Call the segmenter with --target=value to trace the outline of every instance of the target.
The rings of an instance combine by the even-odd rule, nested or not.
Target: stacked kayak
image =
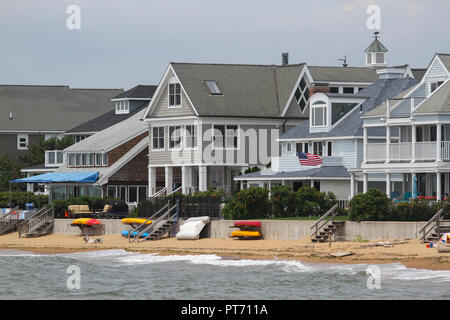
[[[131,226],[134,229],[143,224],[148,225],[152,224],[152,221],[147,219],[148,218],[123,218],[121,221],[122,224],[126,224]],[[133,238],[137,237],[137,232],[132,230],[122,230],[121,235],[128,238],[128,237],[132,237]],[[141,238],[146,237],[150,234],[148,233],[143,233],[138,236]]]
[[[126,224],[130,225],[137,224],[141,224],[146,223],[144,224],[148,225],[152,223],[152,221],[145,218],[123,218],[121,221],[122,224]]]
[[[85,226],[90,227],[98,225],[100,225],[100,223],[97,219],[89,218],[79,218],[72,221],[71,226]]]
[[[262,238],[261,227],[261,222],[259,221],[255,221],[251,220],[253,221],[236,221],[233,226],[230,227],[233,228],[239,228],[239,230],[232,231],[231,236],[231,237],[235,237],[241,240],[245,240],[260,239]]]

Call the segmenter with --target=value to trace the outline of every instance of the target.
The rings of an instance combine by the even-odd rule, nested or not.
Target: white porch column
[[[363,173],[363,193],[367,193],[368,189],[368,173]]]
[[[199,191],[206,191],[207,189],[207,168],[205,165],[201,165],[200,167],[199,165]]]
[[[172,191],[173,187],[173,169],[172,167],[166,166],[165,169],[165,186],[167,190],[167,193],[169,193]]]
[[[386,174],[386,193],[389,199],[390,197],[391,199],[391,175],[388,171]]]
[[[367,148],[368,138],[367,127],[363,127],[363,162],[364,164],[367,163]]]
[[[286,181],[284,180],[282,180],[282,185],[285,186],[286,185]]]
[[[414,163],[415,161],[415,157],[416,137],[416,125],[413,124],[411,128],[412,129],[411,134],[411,153],[411,163]]]
[[[156,193],[156,168],[154,167],[149,167],[148,170],[148,193],[149,197]]]
[[[188,194],[188,193],[190,190],[189,175],[188,170],[189,172],[189,167],[183,166],[181,168],[181,174],[182,194]]]
[[[386,129],[386,159],[385,163],[389,163],[390,161],[390,149],[391,137],[390,132],[390,128],[387,124]]]
[[[311,187],[314,187],[314,180],[311,179],[310,183]]]
[[[410,184],[411,188],[411,193],[414,197],[413,191],[414,193],[414,181],[416,178],[416,174],[417,173],[413,172],[411,174],[411,182],[410,180],[411,186]],[[416,189],[418,189],[418,186],[416,186]]]
[[[242,179],[240,182],[240,190],[243,190],[244,181]]]
[[[441,184],[441,174],[438,170],[438,172],[436,172],[436,197],[437,201],[442,201]]]
[[[350,201],[355,195],[355,173],[351,172],[353,173],[350,173],[351,180],[350,181]]]
[[[442,156],[441,152],[442,142],[442,124],[438,123],[436,127],[437,127],[436,131],[437,135],[436,144],[436,162],[442,162]]]
[[[33,192],[34,190],[34,183],[27,183],[27,191],[29,192]],[[27,177],[30,177],[31,176],[30,173],[27,173]]]

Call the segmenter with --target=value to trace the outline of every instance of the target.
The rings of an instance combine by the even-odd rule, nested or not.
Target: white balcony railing
[[[366,146],[366,160],[369,161],[385,161],[386,159],[386,144],[384,143],[368,143]]]
[[[414,146],[415,154],[412,158],[413,147],[411,142],[391,143],[389,151],[389,161],[410,161],[414,159],[416,161],[433,161],[438,158],[437,149],[437,141],[428,141],[426,142],[416,142]],[[366,161],[371,162],[375,162],[386,161],[386,143],[370,143],[366,145]],[[450,141],[441,141],[441,160],[450,160]]]
[[[412,158],[412,143],[403,142],[401,143],[391,143],[390,146],[390,160],[397,161],[410,161]]]

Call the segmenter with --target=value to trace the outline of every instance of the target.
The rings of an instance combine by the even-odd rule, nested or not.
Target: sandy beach
[[[70,235],[54,234],[38,238],[18,238],[17,233],[0,236],[0,249],[15,249],[41,253],[62,253],[82,251],[114,249],[121,249],[138,252],[155,252],[166,255],[171,254],[215,254],[230,259],[293,259],[308,262],[343,263],[369,263],[378,264],[400,262],[411,268],[438,270],[450,270],[450,253],[440,253],[434,248],[428,248],[417,239],[404,240],[398,239],[361,242],[332,242],[330,248],[329,243],[312,243],[309,239],[293,240],[254,240],[220,239],[178,240],[174,238],[168,238],[155,241],[130,242],[120,235],[103,235],[96,238],[102,238],[102,243],[87,243],[78,235]],[[334,257],[329,254],[350,253],[352,254],[344,257]]]

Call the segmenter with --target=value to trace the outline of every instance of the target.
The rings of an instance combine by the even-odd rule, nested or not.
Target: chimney
[[[288,65],[288,55],[290,54],[286,53],[282,53],[282,65]]]

